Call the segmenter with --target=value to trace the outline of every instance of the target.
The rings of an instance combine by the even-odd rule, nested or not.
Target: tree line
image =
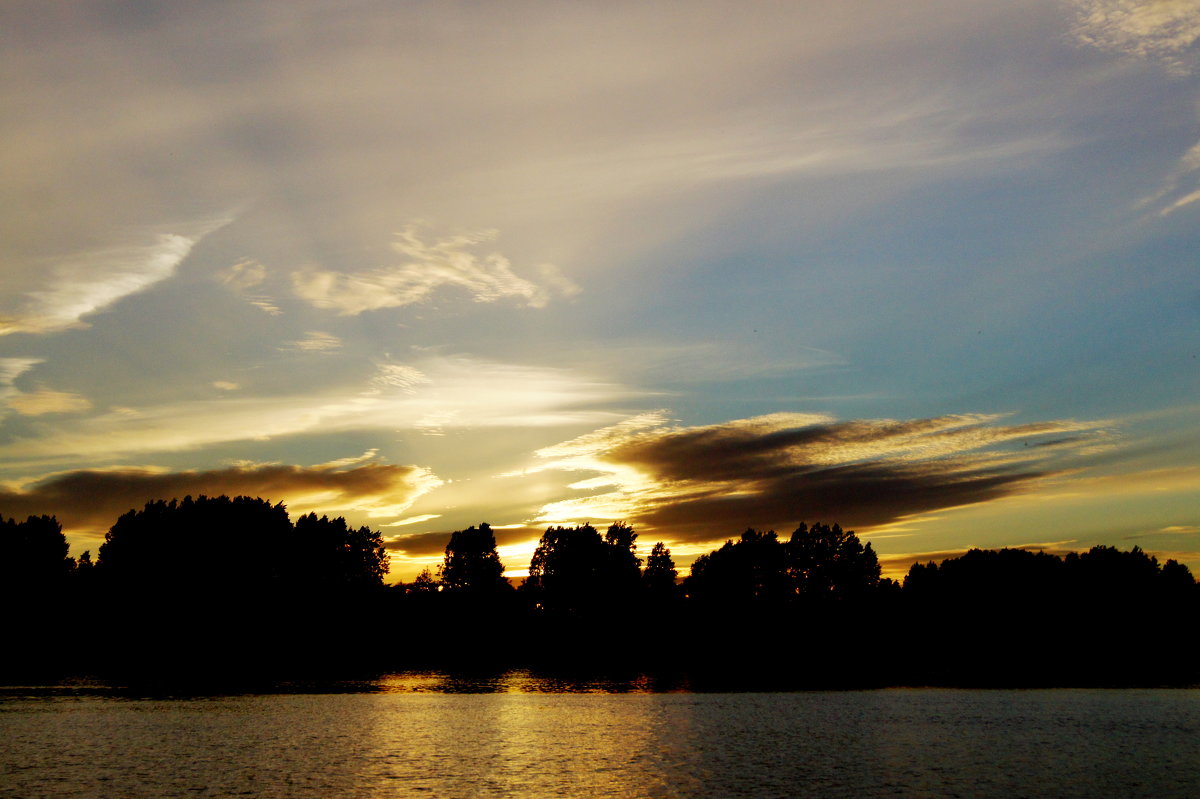
[[[1063,556],[1015,549],[971,550],[960,557],[912,565],[901,583],[883,577],[872,545],[836,524],[800,524],[789,536],[751,529],[695,560],[682,580],[666,543],[656,542],[642,560],[636,530],[618,521],[601,533],[590,524],[547,527],[518,586],[506,578],[493,531],[486,523],[451,533],[441,564],[406,584],[384,585],[389,560],[379,532],[310,512],[292,522],[285,507],[253,497],[202,497],[152,502],[119,517],[93,560],[88,552],[72,560],[59,523],[52,516],[0,520],[0,591],[14,652],[0,671],[50,674],[109,670],[150,674],[258,674],[423,667],[641,668],[686,676],[689,685],[727,687],[904,684],[1179,684],[1200,681],[1188,634],[1200,609],[1200,588],[1185,564],[1103,546]]]

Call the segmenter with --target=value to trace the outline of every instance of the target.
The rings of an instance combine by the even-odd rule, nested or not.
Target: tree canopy
[[[637,534],[632,527],[619,522],[611,525],[603,537],[590,523],[570,528],[558,526],[549,527],[541,538],[531,561],[528,578],[522,588],[535,596],[538,603],[548,609],[564,611],[595,611],[607,606],[622,606],[636,599],[641,580],[641,561],[637,554]]]
[[[845,531],[838,525],[814,524],[811,528],[802,522],[786,542],[781,542],[774,531],[746,530],[737,542],[730,540],[718,549],[695,560],[685,585],[688,595],[701,600],[730,602],[755,601],[779,601],[798,598],[815,599],[837,599],[864,593],[880,586],[881,571],[878,559],[869,543],[863,546],[854,531]]]
[[[132,510],[121,516],[108,532],[98,556],[97,571],[109,585],[135,586],[168,592],[196,591],[208,586],[226,591],[259,590],[275,587],[302,586],[309,590],[379,586],[388,569],[388,558],[380,534],[365,527],[352,529],[343,518],[331,519],[310,514],[299,517],[294,527],[283,504],[274,504],[256,497],[203,496],[147,503],[142,510]]]
[[[240,668],[251,659],[285,665],[297,658],[330,667],[387,652],[426,665],[535,662],[681,665],[753,681],[763,677],[756,663],[777,663],[806,683],[861,685],[870,681],[884,651],[891,684],[954,684],[962,679],[983,684],[1130,684],[1140,681],[1183,684],[1200,678],[1187,634],[1200,608],[1200,589],[1186,564],[1104,546],[1062,555],[1016,549],[971,550],[958,557],[912,565],[902,587],[883,577],[872,546],[836,524],[801,524],[784,540],[773,531],[750,530],[695,560],[681,590],[676,564],[665,542],[654,543],[643,565],[634,528],[617,521],[602,534],[590,524],[546,528],[531,559],[528,578],[517,592],[505,581],[493,531],[486,523],[450,534],[436,579],[428,568],[412,583],[384,590],[388,559],[380,533],[312,512],[290,522],[285,506],[254,497],[202,497],[153,502],[122,515],[109,530],[94,568],[86,554],[72,562],[60,525],[52,516],[0,520],[0,582],[9,613],[9,636],[26,667],[57,668],[82,638],[62,635],[61,618],[72,609],[95,606],[102,614],[99,635],[89,640],[101,663],[152,664],[164,658],[185,668]]]
[[[29,516],[22,522],[0,516],[0,590],[28,590],[36,586],[55,584],[74,568],[74,561],[68,557],[68,545],[60,524],[53,516]]]
[[[445,549],[444,560],[439,570],[439,580],[445,591],[463,593],[486,594],[509,589],[510,585],[503,576],[504,568],[497,551],[495,536],[488,523],[481,523],[478,528],[473,526],[463,530],[453,532]]]

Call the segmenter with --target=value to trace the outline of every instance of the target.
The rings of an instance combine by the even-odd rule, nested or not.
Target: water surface
[[[460,681],[433,675],[405,675],[340,687],[342,691],[195,697],[141,696],[91,687],[0,691],[0,797],[313,797],[591,797],[603,795],[658,797],[1200,797],[1200,690],[1100,690],[988,691],[926,689],[789,693],[653,693],[644,684],[554,681],[518,674],[490,680]]]

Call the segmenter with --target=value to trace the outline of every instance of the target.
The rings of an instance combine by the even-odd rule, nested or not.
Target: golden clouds
[[[28,515],[55,514],[69,532],[106,530],[121,513],[153,500],[203,494],[256,496],[287,504],[292,511],[352,512],[369,517],[398,514],[443,481],[423,467],[364,462],[347,467],[343,461],[311,466],[268,464],[241,465],[209,470],[176,472],[134,467],[105,470],[78,470],[52,475],[25,485],[0,489],[0,515],[22,518]]]
[[[219,398],[134,407],[122,407],[66,420],[29,436],[0,445],[0,458],[12,465],[45,463],[74,458],[109,458],[127,454],[198,449],[220,443],[309,434],[370,430],[408,429],[431,433],[453,428],[511,427],[601,423],[612,419],[613,413],[595,409],[630,392],[616,385],[598,382],[570,371],[500,363],[465,357],[430,357],[411,365],[383,364],[376,367],[373,375],[357,385],[321,388],[320,393],[279,396],[239,396],[226,391]],[[23,359],[8,359],[9,384],[0,372],[0,401],[14,394],[11,381],[34,364]]]
[[[1059,459],[1096,445],[1103,433],[1096,424],[1064,421],[1004,426],[995,415],[960,415],[903,421],[865,420],[842,422],[798,414],[776,414],[709,426],[685,428],[666,426],[660,417],[642,417],[541,451],[546,468],[599,472],[606,476],[574,483],[574,488],[597,492],[545,506],[541,518],[548,521],[595,518],[625,518],[657,530],[674,541],[714,540],[746,527],[785,527],[800,520],[834,519],[851,526],[881,525],[916,513],[985,502],[1028,489],[1034,482],[1064,468]]]

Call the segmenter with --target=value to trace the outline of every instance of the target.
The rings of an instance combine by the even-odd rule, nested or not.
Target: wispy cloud
[[[571,485],[584,495],[543,507],[541,521],[625,518],[650,527],[675,541],[704,541],[724,537],[747,526],[784,527],[802,520],[829,520],[857,526],[875,526],[921,512],[985,502],[1027,489],[1036,481],[1065,469],[1062,460],[1096,444],[1105,435],[1099,423],[1066,421],[1004,426],[995,415],[962,415],[904,421],[882,420],[839,421],[801,414],[778,414],[702,427],[683,428],[666,425],[662,417],[644,416],[540,451],[546,467],[597,474]],[[1048,446],[1027,446],[1042,441]]]
[[[332,334],[320,331],[308,331],[302,339],[286,342],[280,349],[287,351],[292,351],[326,353],[338,350],[342,347],[342,339]]]
[[[16,387],[16,380],[35,366],[43,362],[41,358],[0,358],[0,405],[6,404],[9,399],[19,393]]]
[[[1133,539],[1164,536],[1197,536],[1200,542],[1200,525],[1190,524],[1180,524],[1178,525],[1169,525],[1153,530],[1149,530],[1133,534],[1126,536],[1126,539]]]
[[[77,470],[50,475],[18,486],[0,487],[0,514],[11,517],[54,513],[69,532],[106,530],[120,514],[154,500],[218,494],[258,496],[276,502],[285,502],[293,513],[313,511],[349,513],[368,518],[398,516],[423,494],[441,484],[441,479],[424,467],[370,462],[347,466],[342,461],[311,466],[272,464],[245,464],[210,470],[174,472],[150,468],[124,468],[108,470]]]
[[[316,432],[324,434],[357,430],[511,427],[603,423],[615,417],[611,411],[601,410],[606,404],[631,395],[627,389],[562,370],[499,363],[464,357],[441,357],[423,360],[411,366],[385,365],[361,385],[333,387],[316,394],[262,397],[223,396],[213,399],[137,407],[125,406],[80,419],[66,419],[36,430],[23,438],[0,445],[0,459],[9,465],[49,463],[78,458],[114,458],[129,454],[195,449],[223,442],[257,440]]]
[[[529,307],[544,307],[553,293],[568,294],[578,291],[573,284],[551,267],[542,266],[542,274],[547,277],[540,284],[514,274],[509,260],[499,253],[480,255],[472,250],[496,237],[495,231],[440,238],[429,244],[422,241],[417,225],[410,225],[397,235],[393,248],[404,260],[395,266],[354,273],[338,272],[316,269],[303,270],[293,273],[293,287],[297,294],[317,307],[332,309],[343,315],[355,315],[365,311],[405,306],[429,300],[440,288],[462,289],[475,302],[491,302],[509,297]]]
[[[1159,60],[1174,72],[1185,74],[1195,70],[1197,63],[1196,43],[1200,38],[1200,0],[1074,0],[1077,12],[1076,36],[1084,43],[1126,55]]]
[[[51,414],[60,414],[77,413],[89,410],[92,406],[92,402],[82,395],[43,388],[34,391],[19,393],[8,400],[8,406],[20,414],[28,416],[37,416]]]
[[[91,408],[91,403],[87,398],[75,393],[59,391],[40,386],[30,391],[23,391],[17,388],[15,380],[44,361],[36,358],[0,358],[0,419],[7,409],[26,416],[34,416],[82,412]]]
[[[217,274],[217,279],[231,290],[246,299],[246,301],[268,314],[275,316],[282,315],[282,311],[268,295],[251,292],[251,290],[263,284],[267,276],[267,269],[263,264],[253,259],[243,259]]]
[[[141,291],[170,277],[200,239],[231,220],[227,219],[184,226],[198,228],[198,232],[187,235],[172,233],[158,234],[152,241],[125,245],[82,253],[49,265],[42,285],[13,298],[14,306],[7,310],[0,310],[0,335],[19,333],[45,334],[85,325],[83,318],[106,308],[123,298]]]
[[[422,371],[412,366],[403,364],[386,363],[378,366],[376,374],[372,379],[372,387],[375,392],[380,393],[397,388],[409,394],[414,393],[417,387],[431,383],[430,378]]]
[[[1159,206],[1157,212],[1158,216],[1166,216],[1184,207],[1200,200],[1200,170],[1200,142],[1188,150],[1179,160],[1176,165],[1164,179],[1159,189],[1152,194],[1140,200],[1136,205],[1141,208]]]
[[[413,558],[426,558],[442,554],[452,532],[448,531],[434,532],[392,537],[385,542],[385,546],[389,551]],[[513,527],[492,527],[499,547],[519,547],[523,550],[528,542],[537,540],[544,528],[517,526]],[[509,560],[505,562],[507,572],[526,566],[528,561],[521,563]],[[533,546],[528,546],[529,552],[532,553]]]

